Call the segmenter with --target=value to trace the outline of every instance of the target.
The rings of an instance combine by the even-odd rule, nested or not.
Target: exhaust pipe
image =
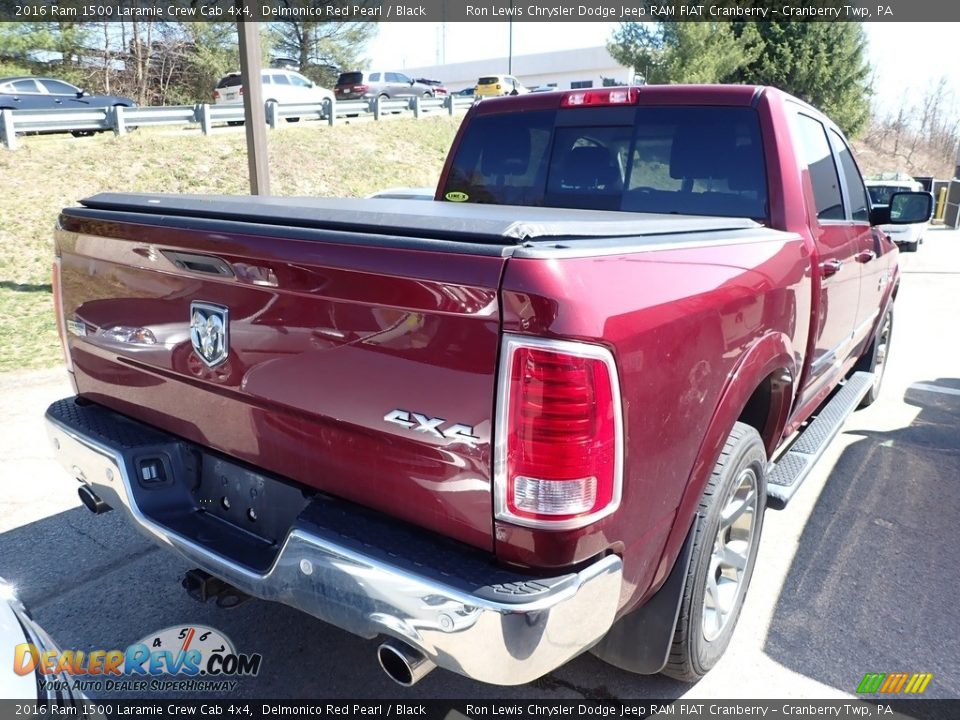
[[[78,489],[78,495],[83,504],[88,510],[94,514],[101,514],[110,511],[112,508],[97,495],[94,492],[88,485],[81,485]]]
[[[380,666],[391,679],[405,687],[411,687],[437,666],[420,651],[403,642],[389,638],[378,647],[377,655]]]

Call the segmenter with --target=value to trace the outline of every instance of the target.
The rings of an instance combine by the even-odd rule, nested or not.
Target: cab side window
[[[799,145],[800,162],[807,166],[814,194],[818,220],[845,220],[845,213],[840,188],[839,177],[824,127],[819,121],[807,115],[797,113],[791,115]]]
[[[850,198],[853,221],[869,222],[869,202],[865,186],[860,173],[850,150],[846,143],[840,135],[831,129],[830,134],[832,143],[839,156],[841,168]]]

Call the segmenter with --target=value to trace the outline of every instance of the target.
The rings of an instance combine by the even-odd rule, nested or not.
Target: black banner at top
[[[903,0],[731,0],[654,2],[650,0],[0,0],[0,21],[102,22],[107,21],[209,22],[216,21],[325,21],[344,22],[367,21],[385,22],[424,21],[461,22],[465,21],[656,22],[794,21],[799,22],[939,22],[960,21],[960,3],[947,2],[939,3]]]
[[[745,718],[765,720],[808,720],[813,717],[840,720],[859,720],[863,718],[894,720],[956,720],[960,715],[960,700],[904,700],[897,697],[886,699],[807,700],[803,699],[769,700],[585,700],[527,699],[467,700],[378,699],[374,700],[283,700],[234,698],[227,699],[84,699],[69,703],[47,703],[32,701],[0,700],[0,718],[19,718],[82,717],[104,720],[121,717],[183,718],[192,716],[212,720],[235,720],[247,718],[322,718],[333,720],[352,718],[411,720],[464,720],[476,718],[592,718],[669,718],[673,720],[741,720]]]

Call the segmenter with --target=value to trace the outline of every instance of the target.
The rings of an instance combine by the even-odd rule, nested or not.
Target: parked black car
[[[135,103],[130,98],[108,95],[93,95],[67,82],[51,78],[25,76],[0,78],[0,109],[36,109],[106,107],[117,106],[134,107]]]
[[[118,106],[135,107],[135,103],[130,98],[108,95],[93,95],[67,82],[53,78],[22,76],[0,78],[0,109],[23,110],[67,109],[77,110]],[[85,130],[71,131],[74,136],[92,135],[94,131]]]

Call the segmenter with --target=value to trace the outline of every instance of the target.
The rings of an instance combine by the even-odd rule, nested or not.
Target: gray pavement
[[[144,539],[115,513],[94,517],[79,505],[75,483],[51,460],[41,418],[48,403],[71,392],[60,370],[0,375],[0,575],[14,583],[40,622],[65,649],[122,648],[151,632],[178,624],[206,624],[227,633],[241,652],[263,653],[261,675],[244,681],[232,697],[319,698],[592,698],[838,698],[851,696],[865,672],[934,672],[926,696],[960,698],[960,627],[955,601],[960,595],[957,560],[960,555],[960,232],[932,229],[919,253],[901,255],[905,273],[897,308],[891,357],[880,400],[867,410],[855,413],[787,509],[767,512],[760,556],[744,613],[728,653],[705,679],[692,687],[663,678],[633,676],[585,655],[535,683],[514,688],[489,687],[438,669],[411,690],[401,690],[382,674],[375,659],[376,642],[356,638],[286,607],[253,600],[229,612],[192,601],[178,585],[187,563]],[[10,662],[0,647],[0,664]]]

